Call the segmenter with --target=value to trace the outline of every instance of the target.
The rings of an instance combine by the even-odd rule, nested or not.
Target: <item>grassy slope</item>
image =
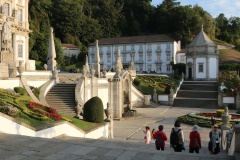
[[[219,52],[219,59],[220,63],[223,62],[232,62],[239,63],[240,61],[240,52],[236,50],[232,49],[220,49]]]

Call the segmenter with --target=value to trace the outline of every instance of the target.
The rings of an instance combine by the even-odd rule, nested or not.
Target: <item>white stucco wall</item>
[[[188,62],[193,63],[193,58],[187,58],[186,62],[188,63],[190,63]]]
[[[105,110],[107,108],[108,98],[108,87],[105,88],[99,89],[98,90],[98,97],[102,100],[104,108]]]
[[[0,115],[0,131],[5,133],[12,134],[22,135],[34,137],[51,138],[53,138],[59,136],[63,134],[74,137],[82,137],[96,139],[103,137],[108,138],[108,124],[105,124],[105,125],[94,130],[88,133],[86,133],[83,131],[79,130],[65,122],[61,123],[49,128],[38,131],[35,131],[29,128],[19,124],[5,117]]]
[[[168,95],[158,95],[158,101],[168,101]]]
[[[186,63],[186,58],[185,53],[177,53],[176,56],[176,63]],[[184,59],[182,60],[181,61],[181,56],[184,56]]]
[[[0,88],[6,89],[13,90],[14,87],[18,87],[21,86],[21,83],[19,79],[11,79],[7,80],[0,80]]]
[[[218,68],[217,59],[215,58],[209,58],[209,66],[210,64],[209,71],[209,77],[212,78],[217,78],[218,74],[217,76],[218,72],[217,74],[218,69],[217,66]]]

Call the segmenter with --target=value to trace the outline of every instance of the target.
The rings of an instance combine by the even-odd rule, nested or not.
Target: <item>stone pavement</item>
[[[210,129],[201,128],[202,141],[204,142],[203,147],[199,154],[192,154],[188,153],[188,135],[192,127],[185,125],[182,127],[185,133],[186,143],[186,151],[180,153],[176,153],[170,148],[168,142],[165,151],[157,151],[154,146],[154,144],[146,145],[143,142],[143,137],[144,135],[142,131],[144,126],[148,125],[152,128],[157,128],[160,123],[164,125],[165,129],[164,130],[167,134],[168,138],[171,129],[176,118],[179,115],[194,111],[207,111],[206,109],[202,110],[202,109],[169,108],[168,106],[161,106],[157,108],[141,108],[137,109],[140,116],[137,118],[132,118],[120,121],[114,121],[114,132],[115,138],[114,140],[104,139],[95,140],[91,139],[77,138],[65,136],[58,137],[54,139],[32,138],[34,137],[19,136],[0,133],[0,159],[13,160],[43,160],[63,160],[67,159],[69,160],[82,159],[113,160],[111,159],[124,160],[132,159],[135,160],[145,160],[149,159],[156,160],[158,159],[163,160],[179,160],[177,159],[186,160],[220,160],[233,159],[222,152],[218,155],[210,155],[208,152],[206,147],[208,140],[207,135]]]

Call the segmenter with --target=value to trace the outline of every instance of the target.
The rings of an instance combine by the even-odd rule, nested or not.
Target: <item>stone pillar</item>
[[[150,104],[150,100],[148,96],[149,95],[144,95],[144,104],[142,105],[147,106],[151,105]]]
[[[156,87],[154,87],[154,88],[153,92],[154,90],[153,96],[153,100],[154,102],[158,102],[158,97],[156,91]]]
[[[240,99],[239,92],[237,92],[236,99],[236,109],[239,110],[240,108]]]
[[[194,56],[193,60],[193,64],[192,73],[193,80],[196,80],[196,58]]]
[[[240,136],[240,125],[238,124],[239,125],[234,125],[235,137],[235,152],[238,152],[239,154],[240,150],[240,140],[239,142]]]
[[[209,56],[207,56],[206,61],[206,80],[209,81],[210,81],[209,72],[209,66],[210,68],[209,63]]]
[[[173,96],[174,92],[173,94],[173,89],[171,87],[169,97],[169,105],[171,105],[172,107],[174,100]]]
[[[15,63],[18,56],[17,49],[16,50],[17,46],[16,39],[16,34],[14,33],[12,34],[13,38],[13,45],[12,43],[13,47],[12,45],[13,48],[14,58]],[[26,61],[23,62],[26,63]],[[26,53],[26,52],[25,51],[25,53]],[[24,53],[23,52],[23,54],[24,54]]]
[[[225,107],[225,113],[221,115],[222,120],[221,133],[222,133],[221,144],[223,150],[226,150],[227,143],[226,134],[229,130],[230,129],[229,122],[231,119],[231,115],[229,115],[228,107]]]
[[[123,89],[122,85],[122,81],[121,78],[111,78],[113,79],[108,79],[109,84],[109,88],[108,97],[109,107],[112,108],[113,112],[113,118],[116,119],[120,119],[122,118],[123,106],[123,93],[122,89]]]

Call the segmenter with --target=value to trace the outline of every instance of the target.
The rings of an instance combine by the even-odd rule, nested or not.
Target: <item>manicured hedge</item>
[[[97,97],[93,97],[87,101],[84,105],[84,111],[83,118],[88,121],[91,122],[96,122],[98,123],[103,122],[104,118],[103,111],[103,105],[102,101],[99,97],[95,96]]]

